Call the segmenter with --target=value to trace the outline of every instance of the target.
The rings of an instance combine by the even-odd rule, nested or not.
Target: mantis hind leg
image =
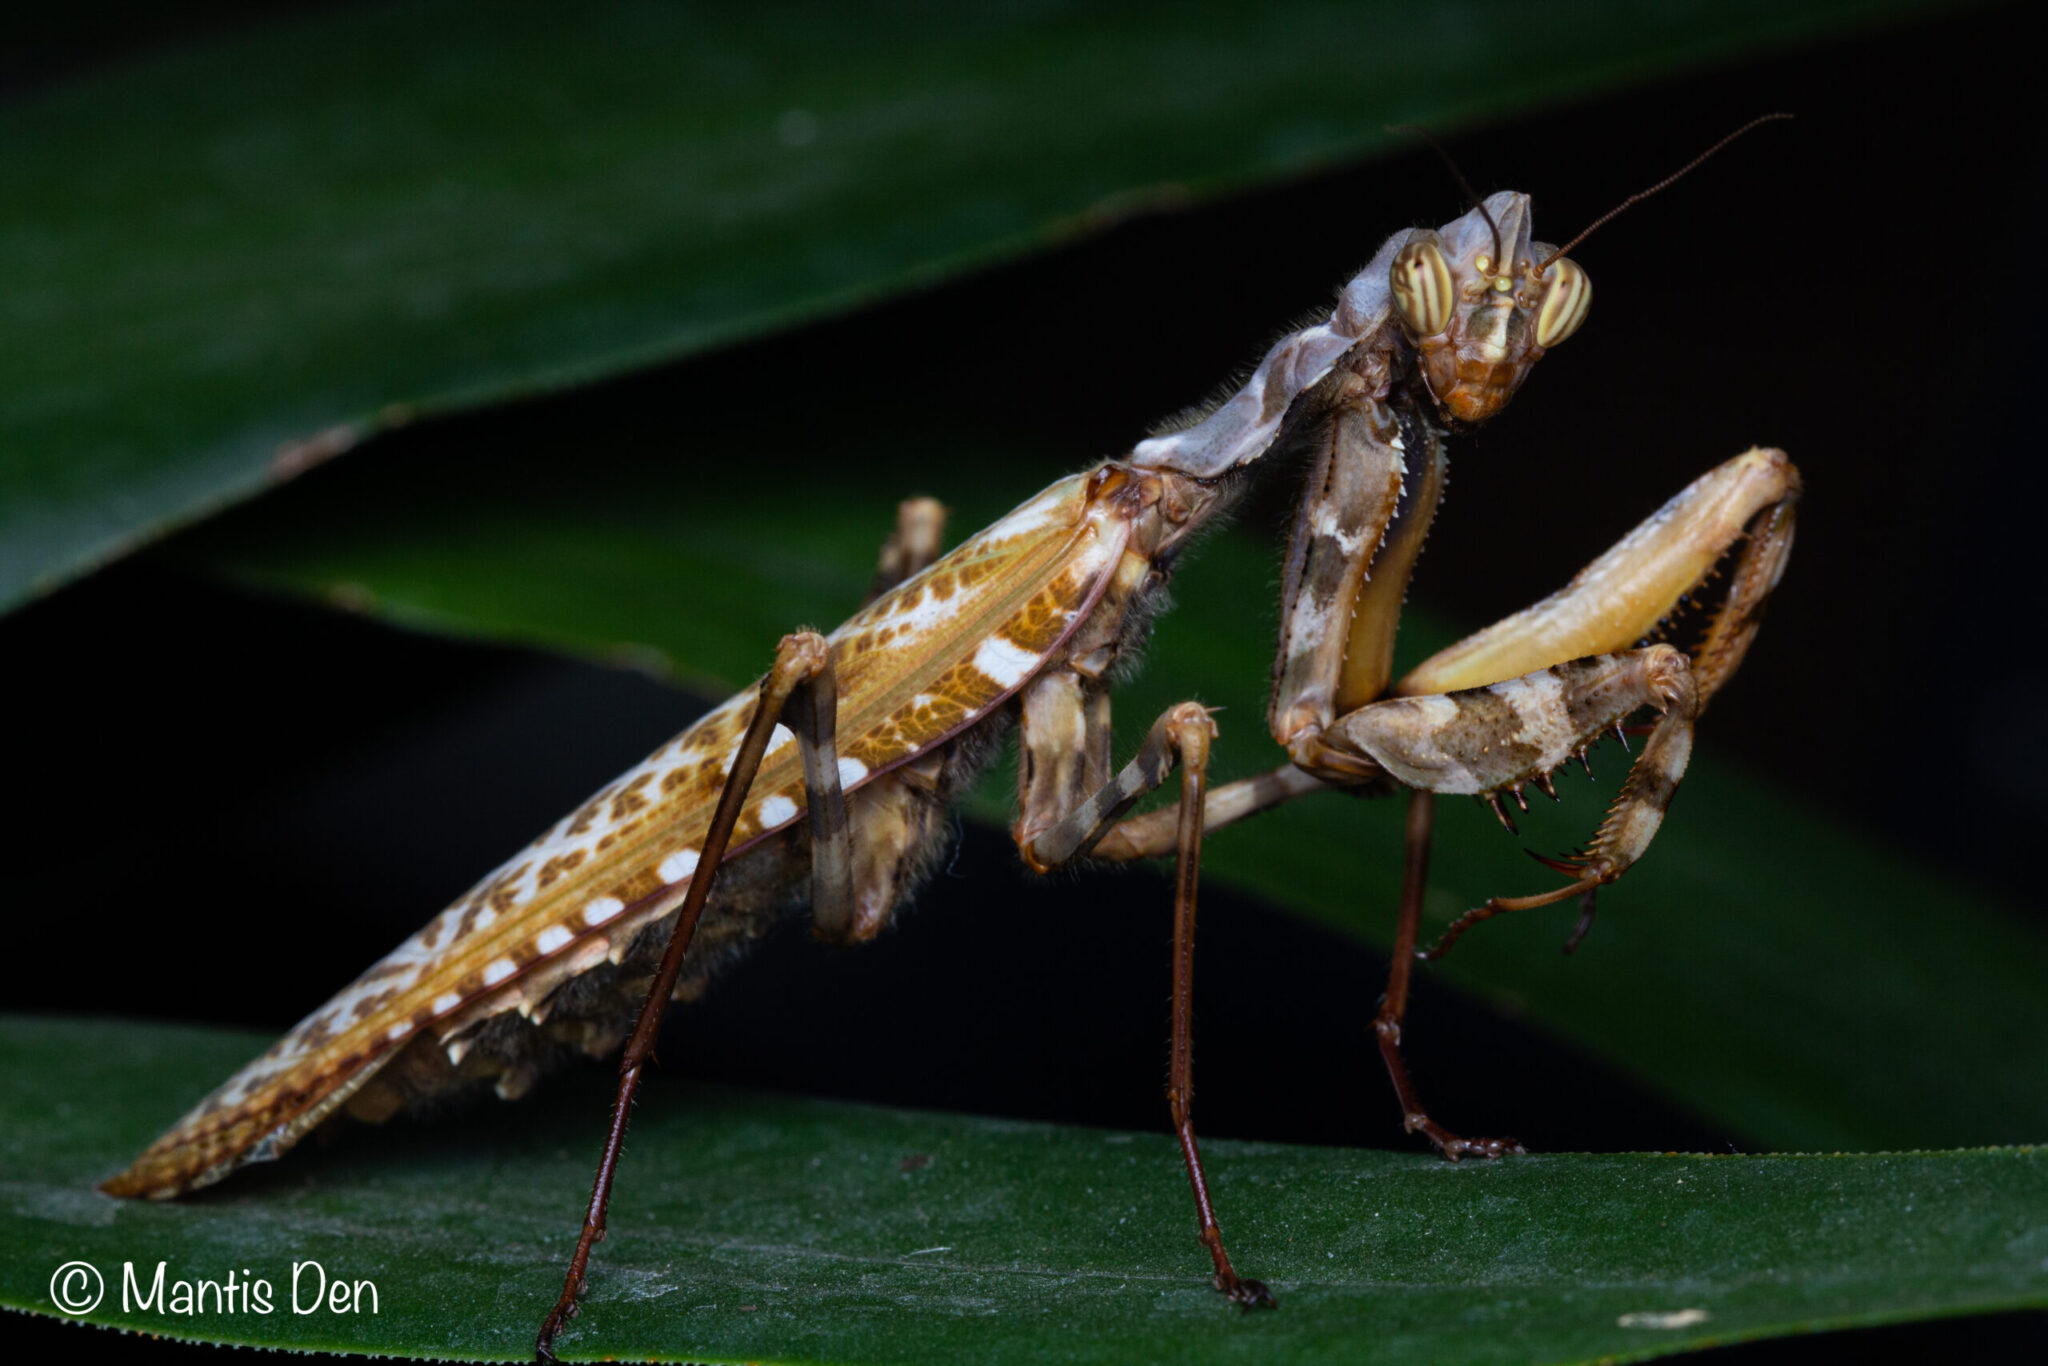
[[[669,941],[622,1057],[620,1080],[587,1211],[558,1301],[544,1321],[534,1346],[537,1362],[552,1363],[554,1339],[577,1310],[593,1245],[604,1236],[609,1201],[634,1096],[653,1051],[665,1011],[747,795],[778,724],[787,719],[802,746],[813,828],[815,895],[850,909],[846,815],[832,753],[836,690],[828,643],[816,632],[804,631],[784,637],[737,750],[702,847],[700,860],[676,915]]]

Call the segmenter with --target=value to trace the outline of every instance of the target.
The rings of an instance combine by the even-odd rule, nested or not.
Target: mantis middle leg
[[[1108,753],[1109,715],[1106,693],[1070,667],[1061,667],[1034,681],[1025,691],[1020,756],[1021,815],[1013,836],[1031,868],[1044,872],[1086,856],[1116,827],[1132,804],[1164,783],[1177,766],[1181,775],[1180,799],[1173,811],[1176,861],[1168,1098],[1170,1115],[1189,1176],[1198,1216],[1198,1235],[1212,1257],[1215,1288],[1243,1308],[1270,1307],[1275,1299],[1261,1282],[1237,1274],[1225,1247],[1193,1125],[1192,1009],[1195,923],[1210,748],[1217,730],[1207,711],[1193,701],[1176,704],[1158,718],[1132,761],[1106,780],[1095,781]]]

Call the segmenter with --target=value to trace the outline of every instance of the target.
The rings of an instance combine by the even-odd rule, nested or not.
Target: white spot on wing
[[[534,942],[537,950],[542,954],[552,953],[570,942],[572,935],[566,928],[557,925],[546,928],[537,935]]]
[[[981,643],[974,654],[973,665],[978,671],[1005,688],[1016,687],[1038,665],[1041,656],[1021,648],[1003,636],[992,635]]]
[[[612,897],[602,897],[590,901],[583,909],[582,916],[586,923],[593,926],[601,924],[619,914],[624,909],[622,901]]]
[[[957,593],[943,599],[925,589],[921,589],[913,596],[905,596],[886,617],[887,623],[905,628],[913,634],[922,633],[954,616],[965,600],[964,595]]]
[[[514,975],[517,970],[516,964],[507,959],[499,959],[488,965],[483,971],[482,980],[486,986],[494,986]]]
[[[764,828],[775,827],[793,819],[797,813],[798,808],[790,798],[780,795],[773,795],[762,800],[757,809],[757,818]]]
[[[839,779],[842,787],[851,787],[866,777],[869,771],[867,765],[858,759],[843,757],[838,760],[837,766]]]
[[[447,1013],[457,1008],[462,1002],[460,995],[451,992],[443,994],[435,999],[432,1006],[433,1012],[438,1015]]]
[[[673,884],[690,876],[698,866],[700,855],[696,849],[684,849],[670,855],[659,865],[658,874],[665,883]]]
[[[391,1026],[387,1031],[387,1040],[395,1042],[410,1033],[412,1027],[410,1022],[406,1021]]]

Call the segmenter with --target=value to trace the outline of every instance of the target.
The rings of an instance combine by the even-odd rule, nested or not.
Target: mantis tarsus
[[[764,681],[720,706],[565,818],[217,1090],[103,1189],[164,1199],[280,1154],[339,1109],[378,1120],[426,1095],[487,1078],[508,1098],[524,1093],[551,1051],[625,1049],[619,1094],[580,1240],[536,1347],[543,1359],[575,1305],[604,1217],[627,1116],[669,999],[701,991],[712,972],[791,906],[808,903],[818,937],[853,944],[880,934],[945,843],[945,811],[1013,725],[1019,730],[1018,850],[1041,873],[1083,859],[1176,858],[1169,1105],[1219,1292],[1246,1308],[1273,1304],[1268,1288],[1233,1268],[1209,1197],[1192,1120],[1191,990],[1200,851],[1205,832],[1327,787],[1410,795],[1405,876],[1389,984],[1373,1027],[1409,1127],[1451,1159],[1520,1151],[1511,1139],[1465,1139],[1430,1117],[1405,1070],[1400,1046],[1437,792],[1480,795],[1511,828],[1505,804],[1643,710],[1656,713],[1619,795],[1582,853],[1548,863],[1570,881],[1543,893],[1492,899],[1457,922],[1434,951],[1486,916],[1582,897],[1621,876],[1650,846],[1688,760],[1696,716],[1739,666],[1789,554],[1799,476],[1781,452],[1753,448],[1700,477],[1552,596],[1391,677],[1401,598],[1444,487],[1446,432],[1497,413],[1540,357],[1584,322],[1591,286],[1576,262],[1532,238],[1528,197],[1503,191],[1440,229],[1398,231],[1341,291],[1330,315],[1279,340],[1245,384],[1215,406],[1045,490],[942,556],[943,512],[930,498],[907,501],[883,551],[870,604],[835,632],[785,636]],[[1193,700],[1167,708],[1123,767],[1112,765],[1110,705],[1119,662],[1142,641],[1180,548],[1229,509],[1262,471],[1306,470],[1287,550],[1268,728],[1288,760],[1264,775],[1207,789],[1216,722]],[[1661,638],[1711,583],[1719,597],[1687,652]],[[1144,816],[1126,813],[1179,771],[1179,802]]]

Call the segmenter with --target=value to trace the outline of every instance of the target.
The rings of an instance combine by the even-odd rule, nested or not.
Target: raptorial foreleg
[[[1436,696],[1397,698],[1370,705],[1340,720],[1333,733],[1412,788],[1436,793],[1477,795],[1486,799],[1505,826],[1514,829],[1503,796],[1525,806],[1524,787],[1534,785],[1553,796],[1551,774],[1645,706],[1661,712],[1618,797],[1585,853],[1566,860],[1543,860],[1555,869],[1579,875],[1569,886],[1528,897],[1495,899],[1468,918],[1469,923],[1503,912],[1553,904],[1615,880],[1644,854],[1659,827],[1689,759],[1698,695],[1689,659],[1672,646],[1660,645],[1560,664],[1494,685]]]
[[[1577,879],[1563,888],[1523,897],[1495,897],[1458,917],[1432,945],[1417,952],[1422,958],[1439,958],[1471,927],[1498,914],[1540,907],[1578,896],[1584,900],[1585,912],[1566,944],[1566,952],[1573,950],[1588,928],[1592,911],[1591,895],[1601,886],[1616,880],[1644,854],[1656,834],[1689,761],[1697,699],[1674,701],[1657,721],[1599,829],[1585,851],[1560,858],[1536,856],[1546,866]]]
[[[1396,695],[1415,697],[1480,687],[1569,660],[1621,651],[1680,625],[1694,600],[1722,583],[1726,589],[1690,654],[1701,709],[1734,674],[1757,632],[1767,600],[1782,576],[1790,553],[1802,480],[1783,451],[1756,447],[1710,470],[1663,505],[1555,593],[1430,657],[1394,686]]]
[[[1527,897],[1493,899],[1458,922],[1448,940],[1474,922],[1505,911],[1533,908],[1582,894],[1620,876],[1648,848],[1686,766],[1698,700],[1688,659],[1676,649],[1662,645],[1558,665],[1485,688],[1375,703],[1338,720],[1330,740],[1369,758],[1412,789],[1404,884],[1388,985],[1373,1027],[1409,1131],[1423,1133],[1450,1159],[1521,1151],[1512,1139],[1465,1140],[1437,1123],[1422,1106],[1401,1054],[1402,1026],[1417,944],[1436,793],[1483,795],[1512,829],[1501,794],[1519,799],[1529,783],[1553,795],[1551,773],[1646,705],[1663,713],[1586,856],[1574,863],[1552,862],[1552,867],[1583,874],[1567,887]]]
[[[1505,791],[1520,801],[1524,782],[1547,786],[1552,757],[1531,758],[1521,751],[1538,731],[1582,734],[1599,709],[1633,696],[1663,712],[1619,796],[1585,853],[1545,863],[1575,879],[1570,885],[1534,896],[1494,898],[1460,919],[1426,954],[1438,956],[1470,926],[1494,915],[1588,895],[1638,860],[1654,837],[1689,757],[1694,719],[1740,666],[1789,557],[1802,479],[1782,451],[1758,447],[1721,464],[1689,485],[1551,596],[1431,657],[1395,686],[1400,699],[1362,708],[1338,727],[1363,751],[1382,755],[1400,780],[1432,790],[1485,792],[1504,825],[1514,828],[1499,795]],[[1693,602],[1718,585],[1726,587],[1687,658],[1665,646],[1609,653],[1677,628]],[[1601,659],[1639,661],[1636,672],[1594,669]],[[1570,697],[1563,711],[1550,706],[1561,688]]]

